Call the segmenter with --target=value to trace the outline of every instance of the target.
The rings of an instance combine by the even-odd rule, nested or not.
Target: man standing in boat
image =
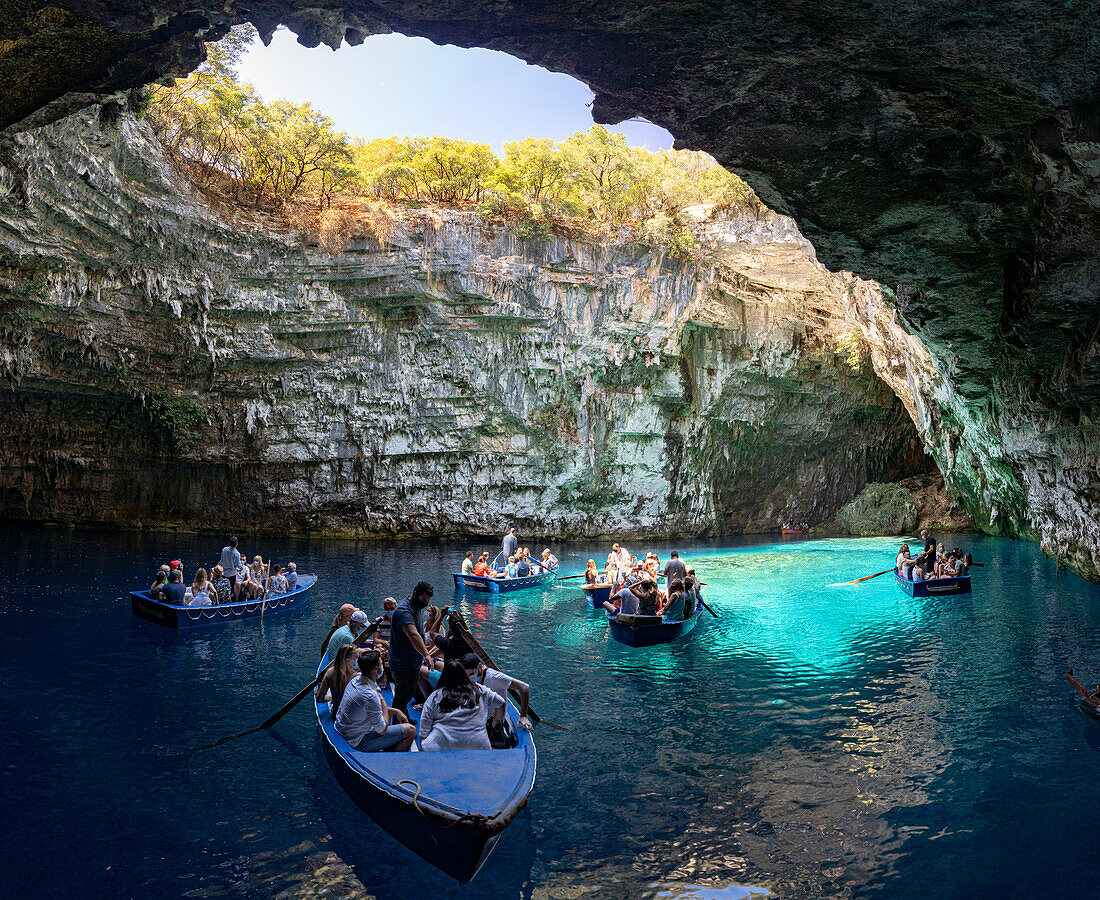
[[[505,561],[510,557],[516,555],[519,548],[518,538],[515,535],[515,528],[513,526],[509,528],[502,541],[502,555]]]
[[[427,607],[434,592],[433,586],[421,580],[416,586],[410,596],[398,604],[391,617],[391,639],[389,651],[389,664],[393,675],[394,689],[394,707],[403,713],[407,713],[407,706],[414,696],[422,663],[432,667],[432,662],[426,646],[421,615],[423,610]]]
[[[224,547],[221,553],[220,563],[223,569],[223,573],[233,587],[233,599],[237,600],[238,592],[236,575],[242,564],[242,558],[237,548],[238,538],[234,535],[230,540],[228,546]]]
[[[666,584],[672,584],[675,580],[683,581],[687,575],[687,568],[685,563],[679,559],[678,551],[672,551],[670,560],[664,568],[663,573],[666,579]]]

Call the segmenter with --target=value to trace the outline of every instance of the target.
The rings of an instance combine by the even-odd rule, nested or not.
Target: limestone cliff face
[[[879,297],[873,286],[826,272],[790,220],[771,214],[740,219],[698,217],[703,260],[687,264],[624,233],[605,243],[559,237],[526,242],[470,213],[425,210],[407,215],[384,245],[363,236],[338,255],[327,255],[263,221],[229,221],[183,186],[142,124],[125,118],[106,130],[88,112],[17,136],[10,167],[0,172],[0,366],[10,385],[0,400],[0,515],[201,527],[227,525],[364,533],[497,532],[513,521],[529,534],[715,533],[772,528],[780,517],[824,521],[869,481],[892,480],[928,468],[907,410],[872,368],[868,309],[854,317],[855,297]],[[924,388],[903,393],[910,404],[926,402]]]

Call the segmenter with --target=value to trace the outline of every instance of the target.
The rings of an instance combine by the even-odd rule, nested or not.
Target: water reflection
[[[1082,719],[1062,674],[1071,665],[1100,682],[1100,608],[1095,587],[1055,572],[1034,546],[987,538],[963,539],[985,563],[972,598],[909,598],[884,577],[857,585],[827,586],[883,569],[897,542],[871,539],[678,548],[708,583],[704,594],[721,619],[706,617],[685,641],[637,651],[610,640],[604,616],[571,584],[507,595],[454,594],[450,574],[466,546],[245,541],[253,549],[322,576],[310,608],[185,636],[135,619],[122,596],[185,542],[182,537],[0,529],[9,548],[8,589],[0,597],[0,671],[9,685],[24,684],[60,632],[80,635],[81,666],[35,691],[0,695],[7,733],[4,866],[15,894],[248,896],[507,897],[696,897],[921,896],[995,893],[1077,895],[1091,882],[1091,836],[1081,826],[1100,816],[1100,794],[1091,763],[1100,747],[1100,724]],[[377,612],[385,595],[404,596],[421,577],[434,582],[439,606],[453,601],[500,666],[531,682],[533,708],[572,733],[538,729],[539,773],[531,803],[472,886],[458,887],[372,825],[341,791],[320,754],[311,713],[305,704],[271,730],[200,754],[189,749],[260,723],[310,679],[336,606],[349,599]],[[66,846],[66,866],[28,867],[23,847]],[[579,571],[595,548],[563,549],[567,571]],[[213,544],[185,561],[189,572],[213,558]]]

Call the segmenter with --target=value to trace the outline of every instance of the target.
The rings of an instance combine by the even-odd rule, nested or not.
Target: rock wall
[[[443,43],[493,48],[580,78],[595,91],[593,114],[604,123],[641,115],[669,129],[684,146],[705,150],[747,179],[772,208],[793,215],[827,266],[855,271],[886,286],[885,311],[875,299],[865,326],[880,370],[914,414],[926,448],[976,520],[991,531],[1040,539],[1044,552],[1100,581],[1100,178],[1100,17],[1089,0],[918,3],[911,0],[842,0],[833,4],[640,2],[438,0],[430,4],[393,0],[254,0],[247,5],[173,0],[96,0],[88,2],[13,0],[0,11],[0,125],[9,133],[47,122],[100,97],[196,66],[202,42],[249,18],[265,36],[283,22],[307,45],[358,43],[367,35],[394,29]]]
[[[265,220],[224,216],[185,186],[143,124],[125,116],[105,128],[88,112],[16,136],[8,167],[0,172],[0,367],[10,386],[0,396],[0,515],[44,519],[213,527],[280,528],[362,534],[497,532],[513,521],[528,535],[720,533],[774,528],[780,517],[824,521],[869,481],[893,480],[929,468],[908,411],[873,370],[870,348],[849,311],[855,297],[880,297],[873,286],[825,271],[791,220],[770,213],[717,219],[699,210],[697,232],[706,250],[696,264],[673,258],[626,232],[604,242],[561,237],[527,241],[468,212],[411,211],[384,244],[362,235],[342,253],[328,256]]]

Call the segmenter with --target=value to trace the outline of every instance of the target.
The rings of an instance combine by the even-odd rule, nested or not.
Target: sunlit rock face
[[[628,231],[605,242],[559,237],[528,241],[466,212],[423,210],[408,214],[384,244],[363,236],[338,255],[328,255],[264,221],[227,220],[187,189],[143,124],[124,117],[104,129],[92,112],[17,136],[0,217],[0,362],[10,387],[0,395],[0,515],[201,527],[227,525],[355,533],[497,532],[513,521],[528,535],[724,533],[774,528],[782,517],[824,521],[869,481],[893,480],[929,467],[908,412],[872,369],[871,349],[845,311],[851,291],[873,287],[827,273],[790,220],[770,213],[719,219],[697,210],[702,259],[695,265],[642,244]]]
[[[685,146],[706,150],[746,177],[773,208],[792,214],[825,265],[875,279],[886,288],[885,304],[859,302],[878,370],[904,401],[938,466],[976,520],[991,531],[1038,538],[1047,553],[1100,580],[1100,352],[1097,348],[1100,284],[1100,21],[1089,2],[884,2],[709,4],[617,2],[397,2],[255,0],[245,6],[175,0],[97,0],[85,3],[14,0],[0,14],[0,124],[16,130],[47,122],[102,95],[195,67],[202,42],[249,16],[263,34],[287,23],[306,45],[356,43],[369,34],[390,29],[465,46],[487,46],[580,78],[595,90],[594,115],[602,122],[642,115],[670,129]],[[14,152],[0,140],[0,160]]]

